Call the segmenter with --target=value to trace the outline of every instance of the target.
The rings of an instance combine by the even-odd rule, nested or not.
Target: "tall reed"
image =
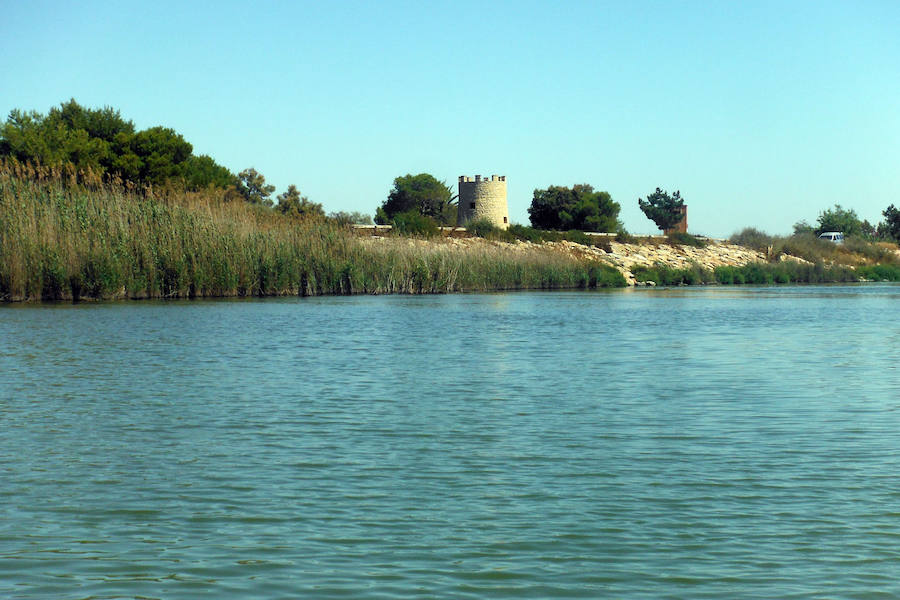
[[[442,243],[418,243],[402,238],[373,241],[358,238],[344,227],[326,220],[297,221],[261,207],[226,201],[220,192],[183,193],[176,190],[134,190],[115,182],[103,182],[92,176],[10,163],[0,166],[0,301],[51,300],[341,294],[370,293],[438,293],[473,290],[582,288],[625,285],[620,273],[609,267],[562,256],[540,248],[526,253],[484,244],[470,248]]]
[[[651,267],[639,266],[631,270],[638,282],[652,282],[658,285],[671,286],[709,284],[755,284],[759,285],[801,283],[825,283],[858,282],[863,274],[847,266],[834,264],[829,266],[822,263],[803,263],[792,261],[785,261],[774,263],[753,262],[740,266],[719,266],[711,271],[696,264],[689,268],[680,269],[658,264]],[[871,271],[871,278],[888,279],[893,270]]]

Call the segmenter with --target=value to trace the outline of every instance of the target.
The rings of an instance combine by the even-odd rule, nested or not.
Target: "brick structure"
[[[664,234],[668,235],[675,233],[687,233],[688,226],[687,219],[687,205],[685,204],[680,207],[680,212],[682,216],[681,220],[672,228],[664,231]]]
[[[458,212],[457,225],[464,228],[469,221],[487,219],[498,227],[504,229],[508,229],[507,185],[506,176],[491,175],[490,179],[477,174],[474,178],[467,176],[460,176],[458,186]]]

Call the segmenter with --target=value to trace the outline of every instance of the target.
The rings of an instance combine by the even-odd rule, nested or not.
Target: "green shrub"
[[[563,239],[575,243],[588,246],[594,245],[597,238],[593,236],[589,236],[581,231],[572,229],[563,234]]]
[[[772,270],[774,283],[779,284],[784,284],[791,283],[791,277],[790,273],[788,269],[782,265],[775,265]]]
[[[858,236],[853,235],[845,238],[842,250],[860,255],[869,261],[877,263],[898,263],[898,257],[893,248],[877,244]]]
[[[850,282],[858,280],[858,275],[851,269],[842,265],[824,266],[822,262],[813,264],[788,261],[777,263],[752,263],[741,266],[718,266],[714,271],[715,280],[722,284],[753,284],[760,285],[798,283]]]
[[[632,268],[632,273],[638,282],[646,282],[651,281],[658,285],[666,286],[695,285],[716,281],[714,274],[695,264],[688,268],[677,269],[658,263],[651,267],[639,265]]]
[[[514,223],[510,225],[507,232],[519,240],[535,243],[540,243],[546,240],[543,232],[532,227]]]
[[[743,246],[763,253],[767,253],[769,248],[773,245],[775,238],[755,228],[750,227],[744,229],[737,233],[732,235],[728,242],[733,244]]]
[[[900,281],[900,266],[893,264],[878,264],[880,265],[862,266],[857,269],[857,273],[860,277],[872,281],[886,281],[895,282]]]
[[[819,239],[812,233],[801,233],[785,238],[778,238],[774,243],[778,251],[774,255],[787,254],[798,257],[813,263],[838,260],[840,254],[838,246],[834,243]]]
[[[900,262],[897,255],[892,248],[874,243],[856,235],[846,237],[843,244],[835,244],[817,237],[811,228],[795,227],[796,234],[786,237],[771,236],[754,228],[745,229],[729,238],[731,243],[747,247],[766,254],[768,260],[773,260],[784,254],[798,257],[813,263],[820,262],[834,262],[854,264],[863,261],[880,263],[885,262]]]
[[[579,230],[560,231],[546,230],[541,230],[518,224],[512,224],[505,232],[501,231],[500,239],[519,240],[535,243],[566,241],[588,246],[596,246],[609,250],[609,239],[605,236],[595,236],[589,235]]]
[[[622,227],[617,233],[615,238],[617,242],[625,244],[637,244],[639,240]]]
[[[774,279],[770,265],[764,265],[761,263],[751,263],[742,267],[744,278],[746,283],[760,285],[770,284],[774,283]]]
[[[595,265],[590,268],[591,283],[591,287],[607,288],[608,287],[624,287],[626,284],[625,278],[619,270],[607,265]]]
[[[718,266],[713,271],[716,282],[727,285],[734,283],[734,274],[735,268],[730,266]]]
[[[477,237],[507,242],[512,242],[516,241],[517,237],[508,231],[499,227],[489,220],[485,219],[478,220],[469,222],[466,227],[467,232]]]
[[[480,219],[478,220],[470,221],[466,226],[466,231],[475,236],[484,238],[492,235],[496,235],[501,229],[488,219]]]
[[[416,211],[409,211],[395,215],[392,221],[393,232],[402,235],[428,238],[436,236],[439,230],[439,224],[432,218],[421,214]]]
[[[689,233],[677,232],[668,235],[667,239],[670,244],[674,244],[694,247],[701,248],[706,246],[706,242]]]

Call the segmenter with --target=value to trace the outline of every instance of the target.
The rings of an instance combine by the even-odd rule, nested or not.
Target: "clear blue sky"
[[[93,2],[0,0],[0,116],[17,107],[42,112],[72,97],[85,106],[117,108],[140,129],[156,125],[171,126],[202,152],[236,172],[252,165],[282,192],[291,183],[327,210],[374,212],[399,174],[428,172],[454,186],[460,174],[507,174],[511,220],[525,223],[533,189],[586,182],[611,193],[630,232],[649,233],[656,229],[637,208],[637,199],[659,187],[681,191],[688,204],[693,232],[724,237],[747,225],[786,234],[800,218],[813,222],[821,210],[839,203],[875,223],[888,203],[900,203],[900,1],[545,2],[390,1],[340,2]]]

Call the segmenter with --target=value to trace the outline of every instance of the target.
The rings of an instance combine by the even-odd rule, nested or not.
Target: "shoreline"
[[[0,169],[0,303],[171,298],[211,298],[380,294],[431,294],[525,290],[570,290],[643,285],[852,282],[867,279],[900,280],[900,268],[892,255],[883,266],[860,266],[860,273],[846,265],[814,263],[786,256],[767,263],[764,253],[718,240],[688,239],[684,244],[652,237],[626,244],[609,235],[582,236],[584,243],[565,241],[509,241],[471,236],[467,231],[426,239],[398,236],[359,235],[352,228],[327,219],[290,218],[262,207],[226,201],[215,190],[193,193],[162,190],[155,194],[138,194],[120,186],[101,184],[90,187],[55,178],[29,179],[9,169]]]
[[[867,283],[863,278],[814,281],[716,281],[713,276],[719,268],[776,268],[780,264],[789,263],[816,269],[814,264],[795,257],[782,257],[778,263],[767,263],[762,252],[713,239],[702,247],[663,243],[625,243],[610,241],[605,247],[589,246],[567,241],[534,243],[525,241],[508,242],[472,237],[447,237],[428,239],[374,236],[354,239],[359,245],[354,262],[344,262],[338,279],[326,285],[305,274],[297,278],[297,285],[279,289],[259,287],[235,287],[227,290],[199,288],[193,283],[171,293],[131,292],[125,287],[98,294],[84,293],[71,285],[57,289],[51,297],[4,297],[1,304],[116,302],[135,300],[223,299],[365,295],[407,295],[525,291],[572,291],[602,288],[629,288],[651,286],[678,287],[696,285],[748,285],[757,284],[802,285],[808,283]],[[483,262],[531,263],[546,264],[556,261],[564,267],[579,267],[582,272],[572,279],[540,279],[530,282],[519,279],[510,284],[486,279],[476,283],[460,278],[458,271],[465,268],[466,261],[479,260]],[[352,271],[362,269],[376,257],[398,257],[410,254],[422,258],[388,286],[354,285]],[[667,269],[673,272],[698,272],[706,275],[695,280],[673,284],[659,283],[644,276],[654,269]],[[440,274],[439,262],[455,262],[455,273]],[[621,277],[620,282],[608,274],[613,268]],[[606,280],[599,274],[598,269],[605,269]]]

